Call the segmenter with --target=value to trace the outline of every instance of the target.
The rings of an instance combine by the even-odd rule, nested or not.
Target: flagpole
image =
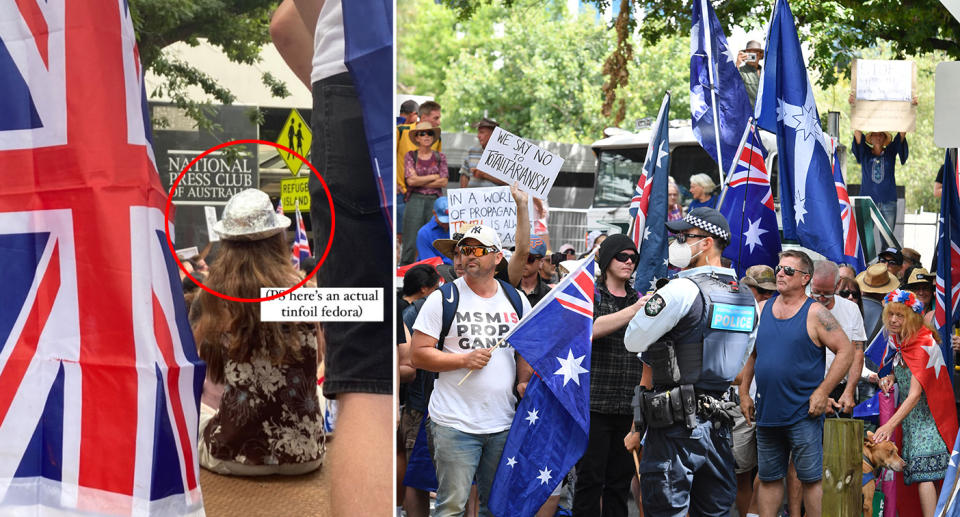
[[[751,115],[748,119],[745,131],[744,132],[739,143],[736,154],[727,173],[728,180],[732,175],[737,163],[738,158],[741,154],[751,125],[754,121],[754,119]],[[717,207],[721,207],[728,190],[728,183],[724,183],[723,186],[720,197],[717,203]]]
[[[717,151],[718,167],[721,185],[725,184],[720,136],[719,120],[718,115],[716,97],[716,86],[714,74],[714,64],[710,33],[710,19],[707,15],[707,0],[701,0],[701,19],[704,23],[705,34],[703,36],[706,49],[708,73],[712,103],[713,120],[715,131],[715,143]]]
[[[742,251],[744,246],[743,229],[748,192],[750,181],[750,176],[753,168],[751,163],[747,168],[747,180],[744,189],[742,208],[740,220],[739,239],[737,262],[736,266],[741,269]],[[751,125],[754,118],[750,117],[738,148],[737,154],[731,164],[730,174],[732,175],[733,168],[736,164],[737,158],[741,154],[747,138],[751,130]]]

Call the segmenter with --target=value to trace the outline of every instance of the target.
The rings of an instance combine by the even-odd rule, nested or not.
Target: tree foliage
[[[611,51],[612,31],[590,10],[577,16],[570,16],[561,3],[544,5],[538,0],[519,0],[510,7],[502,4],[478,5],[470,18],[459,21],[453,9],[427,0],[401,0],[398,4],[398,89],[408,93],[434,96],[443,107],[442,127],[450,131],[470,131],[470,124],[485,114],[498,120],[510,131],[528,138],[587,143],[600,139],[604,127],[619,122],[615,113],[601,114],[602,97],[599,86],[603,83],[603,60]],[[622,111],[619,118],[627,120],[630,126],[635,119],[655,116],[664,91],[671,90],[675,94],[673,118],[689,118],[688,93],[688,44],[684,38],[671,38],[658,45],[638,45],[625,61],[631,80],[621,92]]]
[[[206,103],[188,98],[187,91],[188,86],[197,86],[221,104],[230,104],[235,100],[228,86],[220,84],[208,74],[187,61],[164,53],[163,48],[177,42],[183,42],[191,46],[197,46],[202,38],[220,48],[231,61],[242,64],[257,63],[262,46],[270,41],[269,30],[270,17],[277,4],[276,0],[168,0],[161,2],[149,0],[130,0],[129,5],[138,41],[138,47],[143,68],[154,72],[162,80],[157,90],[148,94],[166,95],[204,128],[212,126],[205,116]],[[285,84],[267,73],[260,78],[276,97],[284,97],[290,94]]]

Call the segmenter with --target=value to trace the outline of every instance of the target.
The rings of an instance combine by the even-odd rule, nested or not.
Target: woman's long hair
[[[208,363],[208,377],[215,383],[223,383],[225,358],[240,362],[249,361],[255,348],[264,347],[268,352],[272,362],[279,363],[289,354],[299,358],[299,339],[290,332],[301,326],[307,329],[310,325],[260,321],[260,303],[229,301],[202,290],[194,302],[200,314],[192,325],[201,358]],[[261,287],[291,287],[300,281],[292,264],[283,233],[271,237],[255,241],[222,240],[220,254],[207,277],[206,286],[220,293],[240,298],[259,298]]]
[[[917,335],[924,326],[932,332],[933,338],[939,344],[941,340],[939,334],[932,324],[924,321],[923,315],[917,313],[905,304],[897,302],[890,302],[884,306],[882,314],[882,319],[884,327],[888,327],[889,318],[891,313],[895,312],[904,316],[904,321],[900,333],[900,342],[905,343]]]

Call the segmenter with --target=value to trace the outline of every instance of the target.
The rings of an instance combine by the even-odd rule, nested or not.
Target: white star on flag
[[[817,121],[816,106],[811,85],[807,78],[807,90],[804,104],[800,106],[792,105],[778,98],[778,122],[781,118],[784,125],[795,130],[794,157],[793,169],[795,177],[794,188],[795,209],[796,213],[795,217],[797,226],[804,221],[803,215],[807,213],[804,207],[807,175],[814,151],[815,146],[818,142],[823,148],[825,153],[830,154],[824,141],[821,129]]]
[[[725,56],[727,57],[728,62],[735,63],[736,59],[734,54],[732,50],[728,47],[726,48],[722,48],[720,53]]]
[[[960,453],[960,452],[956,451],[953,451],[950,457],[949,464],[951,466],[956,467],[957,465],[956,459]]]
[[[511,468],[517,463],[515,459],[515,457],[509,457],[507,460],[507,466],[511,467]]]
[[[551,471],[545,466],[543,470],[539,470],[540,475],[536,478],[541,481],[541,484],[547,484],[552,477],[551,475]]]
[[[946,367],[943,357],[938,345],[935,343],[930,345],[921,347],[927,352],[929,359],[926,368],[930,368],[933,367],[935,371],[935,377],[939,378],[939,372],[941,367]]]
[[[529,422],[529,425],[533,425],[539,417],[537,414],[539,410],[535,409],[532,411],[528,411],[528,416],[524,419]]]
[[[657,160],[657,167],[663,167],[662,158],[669,156],[669,152],[666,148],[666,142],[662,142],[660,147],[658,151]]]
[[[643,241],[646,241],[649,236],[651,232],[649,226],[646,226],[644,229]]]
[[[556,357],[561,366],[553,375],[563,375],[563,386],[565,386],[571,379],[578,385],[580,385],[579,378],[579,374],[588,373],[587,369],[582,368],[581,364],[585,357],[585,356],[574,358],[571,347],[568,351],[568,355],[566,359]]]
[[[749,229],[744,233],[745,241],[745,245],[750,246],[750,253],[752,253],[756,245],[763,246],[760,240],[760,235],[768,232],[768,230],[760,229],[759,226],[761,222],[761,218],[751,222],[748,217]]]

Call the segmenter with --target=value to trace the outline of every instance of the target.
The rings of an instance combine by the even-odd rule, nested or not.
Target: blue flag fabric
[[[957,497],[960,486],[957,475],[958,461],[960,461],[960,434],[959,432],[951,453],[947,471],[944,478],[937,505],[934,514],[939,517],[960,517],[960,504]]]
[[[881,378],[891,373],[893,360],[896,354],[896,349],[882,327],[864,351],[864,357],[871,360],[879,369],[878,374]]]
[[[380,202],[381,212],[388,227],[392,230],[393,199],[393,162],[396,151],[393,142],[395,126],[391,123],[394,115],[392,86],[393,60],[393,2],[389,0],[351,0],[341,2],[344,31],[345,65],[352,76],[362,110],[364,130]]]
[[[842,175],[839,158],[839,150],[835,140],[831,139],[830,144],[833,149],[832,157],[833,161],[833,177],[838,199],[840,206],[843,232],[844,262],[853,266],[857,273],[862,272],[866,267],[865,261],[851,201],[850,201],[845,181]]]
[[[779,178],[783,234],[784,238],[798,240],[801,245],[839,263],[844,261],[840,207],[833,179],[828,149],[805,66],[793,17],[786,0],[778,0],[769,33],[765,55],[766,64],[761,77],[757,101],[757,122],[760,127],[776,134],[779,153]]]
[[[407,461],[407,466],[404,477],[403,485],[426,491],[436,491],[438,487],[438,482],[434,465],[428,449],[425,425],[429,416],[425,414],[420,424],[414,446]]]
[[[869,399],[855,406],[853,410],[853,418],[857,418],[870,421],[877,425],[879,418],[879,392],[877,392]]]
[[[591,347],[594,298],[594,255],[591,254],[540,301],[505,338],[532,366],[536,374],[529,384],[515,415],[492,486],[488,507],[493,515],[500,517],[533,516],[586,450],[589,427],[589,403]]]
[[[945,157],[940,219],[940,232],[937,253],[936,276],[935,319],[941,338],[941,347],[944,357],[952,358],[951,335],[960,316],[960,306],[957,301],[960,297],[960,275],[953,274],[954,269],[960,271],[960,192],[958,192],[958,166],[952,159],[949,149]],[[954,381],[953,369],[949,368],[951,380]]]
[[[645,203],[646,207],[645,211],[631,203],[633,219],[633,234],[641,237],[641,243],[638,247],[639,257],[634,279],[634,288],[641,293],[653,290],[657,279],[667,278],[667,231],[665,225],[667,214],[670,159],[669,150],[669,120],[670,94],[666,93],[662,102],[647,151],[643,169],[648,182],[652,182],[648,194],[649,201]],[[642,220],[643,228],[637,227],[641,222],[640,213],[644,216]]]
[[[720,154],[724,173],[730,170],[749,118],[753,110],[742,78],[736,67],[736,52],[728,46],[726,38],[709,0],[694,0],[692,16],[690,73],[690,99],[692,126],[694,134],[701,145],[716,162],[721,163],[718,158],[716,132],[719,126]],[[713,104],[715,100],[719,124],[715,124]]]
[[[743,145],[733,170],[729,177],[718,209],[727,220],[731,230],[731,240],[722,255],[730,259],[739,276],[743,277],[749,267],[760,264],[774,267],[778,263],[781,244],[769,175],[766,169],[764,159],[767,153],[759,139],[755,128],[748,125]]]

